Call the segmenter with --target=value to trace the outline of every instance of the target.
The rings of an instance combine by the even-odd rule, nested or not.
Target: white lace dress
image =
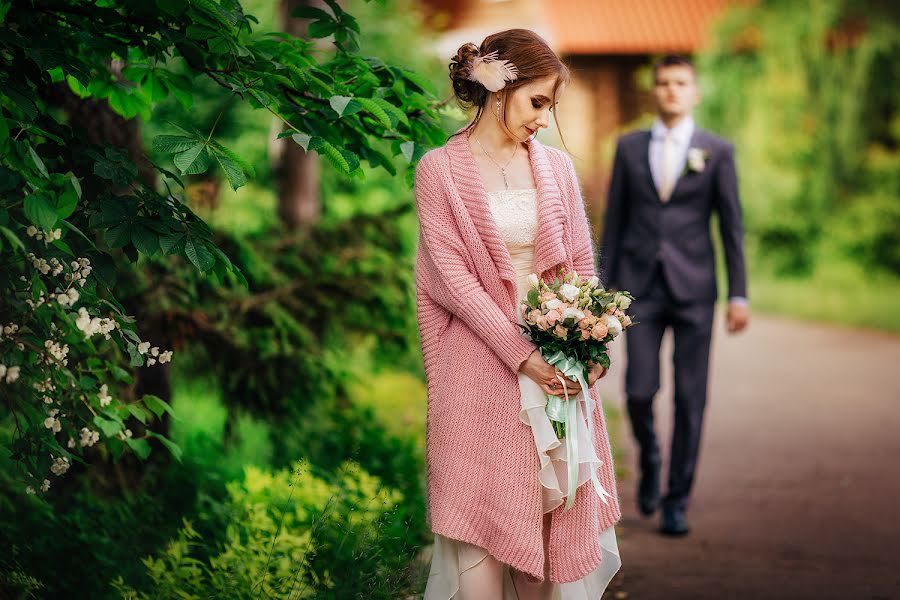
[[[521,420],[532,429],[541,466],[540,471],[535,473],[542,485],[543,510],[545,514],[566,502],[567,476],[565,446],[559,442],[544,411],[545,397],[539,386],[526,376],[518,374],[522,401]],[[489,192],[490,207],[497,226],[505,242],[516,271],[518,297],[523,299],[529,289],[527,278],[533,268],[533,246],[538,224],[537,208],[538,204],[537,193],[534,189]],[[433,557],[425,593],[424,600],[468,600],[458,598],[460,575],[479,564],[488,554],[486,550],[474,545],[435,534]],[[610,581],[621,565],[614,527],[602,531],[598,538],[602,561],[594,571],[578,581],[554,585],[552,593],[552,600],[599,600]],[[600,462],[593,451],[588,431],[580,417],[579,446],[591,450],[579,454],[579,486],[591,481],[590,474]],[[518,600],[508,566],[504,571],[503,600]]]

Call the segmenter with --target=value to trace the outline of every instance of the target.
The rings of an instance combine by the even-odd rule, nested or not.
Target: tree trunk
[[[318,222],[321,215],[321,201],[319,191],[320,164],[317,154],[307,152],[289,138],[279,140],[280,147],[276,171],[279,189],[278,215],[289,229],[297,229]],[[294,9],[303,6],[323,6],[323,3],[312,0],[280,0],[280,11],[283,30],[292,35],[303,38],[306,34],[308,20],[289,16]]]

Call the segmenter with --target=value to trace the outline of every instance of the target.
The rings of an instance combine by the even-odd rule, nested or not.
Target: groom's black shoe
[[[682,508],[670,506],[664,506],[662,512],[662,517],[660,530],[662,534],[672,536],[683,536],[689,533],[689,527],[684,509]]]
[[[660,466],[657,464],[642,470],[641,478],[638,487],[638,508],[642,515],[649,516],[655,513],[659,507],[660,501]]]

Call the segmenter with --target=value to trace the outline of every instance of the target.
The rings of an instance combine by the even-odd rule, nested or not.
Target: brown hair
[[[661,57],[654,63],[653,68],[654,83],[656,82],[660,69],[676,66],[684,66],[690,69],[696,79],[696,71],[692,62],[688,57],[681,55],[668,54]]]
[[[497,51],[499,60],[507,60],[517,68],[518,77],[503,88],[500,116],[501,126],[512,136],[506,125],[505,114],[509,99],[509,92],[529,82],[551,76],[557,76],[552,101],[555,106],[557,94],[560,87],[569,81],[570,73],[569,69],[543,39],[532,31],[525,29],[511,29],[493,34],[485,38],[480,47],[468,42],[461,46],[449,65],[450,77],[457,100],[463,108],[477,108],[477,113],[467,129],[475,125],[482,116],[491,93],[481,83],[469,79],[473,59],[479,55],[484,55]],[[559,128],[554,110],[554,120]]]

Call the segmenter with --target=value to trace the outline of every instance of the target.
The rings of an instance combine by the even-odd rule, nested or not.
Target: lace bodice
[[[490,208],[499,231],[504,241],[508,247],[532,246],[537,232],[538,222],[538,201],[536,189],[517,189],[488,192]]]

